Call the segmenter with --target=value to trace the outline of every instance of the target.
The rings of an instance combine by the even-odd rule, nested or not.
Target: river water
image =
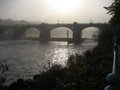
[[[19,78],[22,78],[27,79],[32,77],[33,75],[38,74],[42,71],[46,69],[48,65],[48,63],[55,64],[60,64],[64,66],[68,59],[69,55],[75,54],[76,53],[81,54],[85,51],[89,49],[93,49],[97,44],[98,43],[91,40],[85,40],[84,42],[78,45],[71,44],[69,45],[68,46],[66,42],[51,42],[46,44],[42,44],[38,41],[6,41],[0,42],[0,61],[1,59],[3,63],[4,62],[9,66],[9,70],[8,70],[6,75],[7,79],[7,84],[9,84],[13,81],[14,81]]]
[[[8,85],[12,82],[20,78],[22,78],[27,79],[32,78],[33,75],[38,74],[42,71],[43,71],[44,69],[45,71],[49,64],[51,65],[54,64],[60,64],[64,66],[65,66],[68,59],[70,55],[72,55],[76,53],[78,54],[82,54],[84,51],[93,49],[97,44],[98,43],[93,40],[89,40],[85,39],[81,44],[77,45],[72,44],[68,45],[67,46],[67,42],[50,42],[46,44],[43,44],[38,41],[25,40],[7,41],[0,41],[0,62],[6,63],[9,68],[9,69],[5,74],[5,75],[7,78],[6,86],[7,85]],[[84,33],[84,38],[88,37],[90,34],[86,33],[87,31],[85,32]],[[93,28],[92,29],[93,31]],[[96,31],[96,28],[95,29]],[[62,34],[63,36],[63,33]]]

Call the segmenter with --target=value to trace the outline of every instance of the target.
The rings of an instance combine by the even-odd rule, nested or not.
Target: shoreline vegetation
[[[112,42],[113,30],[111,29],[107,29],[102,31],[101,30],[98,40],[98,45],[91,51],[87,51],[82,55],[78,55],[77,53],[74,57],[73,55],[69,56],[69,58],[66,67],[64,67],[60,65],[56,65],[50,66],[47,70],[42,72],[39,74],[33,76],[33,79],[26,80],[22,79],[19,79],[8,86],[3,86],[5,85],[0,82],[0,90],[103,90],[106,85],[107,85],[106,76],[111,72],[112,66]]]

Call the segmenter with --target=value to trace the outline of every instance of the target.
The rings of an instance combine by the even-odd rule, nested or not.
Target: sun
[[[71,12],[77,9],[79,6],[80,5],[79,0],[49,0],[49,3],[51,7],[55,10],[60,13],[66,13]]]

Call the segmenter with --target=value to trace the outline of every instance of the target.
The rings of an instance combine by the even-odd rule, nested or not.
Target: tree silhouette
[[[110,6],[106,7],[104,7],[107,11],[108,9],[108,13],[106,13],[112,15],[112,17],[110,21],[109,22],[113,25],[117,26],[120,25],[120,0],[114,0],[114,1]]]

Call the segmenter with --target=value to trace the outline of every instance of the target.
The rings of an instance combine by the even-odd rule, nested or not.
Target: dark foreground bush
[[[6,88],[4,85],[6,81],[6,72],[7,72],[9,68],[8,67],[5,63],[4,60],[0,59],[0,90],[5,90]]]

